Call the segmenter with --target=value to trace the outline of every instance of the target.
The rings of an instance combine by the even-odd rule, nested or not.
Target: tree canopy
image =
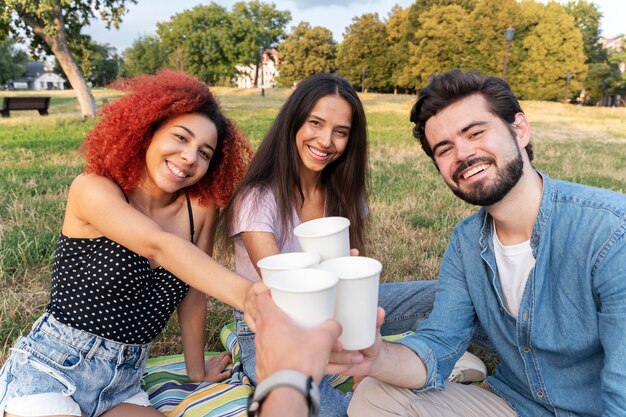
[[[500,76],[503,70],[505,47],[504,30],[509,27],[514,27],[520,18],[520,8],[515,0],[480,0],[468,14],[464,25],[459,30],[466,46],[463,50],[462,67],[483,72],[483,73]]]
[[[158,70],[167,66],[168,62],[169,56],[162,43],[159,37],[152,35],[143,35],[136,39],[131,46],[123,51],[124,62],[123,63],[123,74],[127,76],[134,76],[140,74],[155,74]]]
[[[232,30],[232,22],[228,12],[224,7],[212,2],[207,5],[199,5],[190,10],[176,14],[168,21],[157,24],[157,33],[162,41],[162,45],[169,55],[169,65],[176,69],[187,72],[210,84],[223,84],[229,82],[235,72],[234,61],[236,54],[233,38],[229,35]]]
[[[24,51],[16,48],[14,39],[11,37],[6,37],[5,39],[0,41],[0,86],[4,85],[8,80],[20,78],[25,71],[26,66],[28,59],[28,54]]]
[[[285,86],[290,86],[307,77],[313,74],[323,72],[332,72],[335,67],[335,62],[337,50],[336,42],[334,41],[330,30],[317,26],[312,28],[308,22],[301,22],[280,45],[278,50],[280,59],[280,67],[279,84]]]
[[[574,22],[582,34],[585,54],[586,58],[586,63],[593,63],[606,62],[607,55],[606,51],[599,42],[600,36],[600,23],[602,15],[597,6],[593,3],[587,0],[570,0],[565,5],[565,10],[574,18]]]
[[[343,42],[339,46],[337,70],[355,84],[360,85],[360,78],[364,75],[364,84],[371,89],[383,92],[391,86],[412,89],[418,89],[425,85],[431,75],[456,68],[498,76],[502,75],[505,51],[508,46],[508,60],[507,79],[516,93],[528,99],[563,100],[566,86],[573,95],[583,87],[588,73],[585,51],[586,39],[597,39],[595,6],[586,0],[577,0],[566,7],[556,2],[545,4],[530,0],[519,2],[515,0],[416,0],[409,8],[394,7],[385,23],[369,13],[356,18],[346,30]],[[509,27],[516,29],[514,39],[507,45],[504,38],[504,30]],[[573,17],[568,7],[575,9],[578,18]],[[380,38],[379,33],[386,33],[386,41]],[[588,29],[589,33],[585,39],[584,31]],[[595,68],[598,74],[605,73]],[[610,85],[606,79],[603,85]]]
[[[581,33],[574,24],[574,19],[557,3],[552,2],[545,5],[533,2],[524,2],[522,10],[523,23],[524,27],[520,43],[523,49],[518,57],[519,63],[511,77],[511,84],[520,97],[544,100],[563,100],[566,87],[571,91],[576,91],[581,89],[588,70],[585,60],[582,37]],[[566,86],[569,72],[570,84]]]
[[[292,18],[290,12],[259,0],[234,2],[231,11],[213,1],[176,14],[167,21],[157,24],[156,35],[143,35],[123,52],[122,74],[154,73],[164,66],[185,71],[210,84],[231,85],[237,73],[236,65],[255,66],[255,86],[262,52],[269,49],[278,49],[278,82],[283,85],[291,85],[316,72],[336,71],[359,88],[382,92],[395,90],[414,91],[424,85],[432,74],[456,68],[498,76],[502,74],[505,50],[508,51],[507,81],[522,98],[562,100],[566,89],[574,96],[584,87],[593,95],[613,94],[624,89],[624,76],[617,68],[622,58],[619,51],[609,54],[599,42],[601,13],[591,0],[569,0],[564,4],[531,0],[416,0],[408,7],[395,6],[384,21],[374,12],[355,17],[345,30],[343,42],[337,43],[328,29],[301,22],[288,33],[285,28]],[[110,27],[118,25],[128,5],[138,0],[0,0],[0,38],[12,33],[15,40],[30,39],[33,53],[52,52],[77,93],[83,114],[90,114],[93,98],[85,84],[85,77],[96,84],[104,84],[120,72],[120,58],[110,46],[96,43],[80,30],[98,16]],[[517,30],[511,43],[505,43],[503,32],[509,26]]]
[[[387,29],[388,41],[390,48],[387,55],[390,63],[390,72],[391,70],[390,82],[396,92],[397,87],[406,88],[410,86],[412,77],[409,72],[408,61],[408,48],[409,40],[408,29],[409,21],[408,17],[409,13],[409,8],[405,9],[396,4],[390,12],[387,18]]]
[[[419,28],[416,33],[413,41],[409,42],[409,71],[412,77],[411,87],[418,88],[426,84],[431,74],[440,73],[455,68],[462,68],[463,52],[466,46],[461,34],[467,18],[467,13],[465,9],[457,5],[450,5],[446,6],[436,6],[422,13],[419,18]]]
[[[157,24],[156,36],[144,36],[136,40],[131,47],[126,49],[123,54],[128,61],[125,66],[127,73],[131,75],[143,72],[153,73],[164,66],[187,72],[212,85],[229,85],[236,73],[235,65],[258,65],[262,49],[276,48],[286,34],[285,27],[291,18],[290,11],[279,11],[274,4],[266,4],[255,0],[248,2],[234,3],[232,11],[214,2],[177,13],[168,20]]]
[[[364,88],[384,89],[392,84],[391,78],[392,68],[388,59],[389,41],[385,24],[381,21],[377,13],[369,13],[353,18],[352,24],[347,27],[343,42],[339,45],[337,61],[338,72],[351,82]]]

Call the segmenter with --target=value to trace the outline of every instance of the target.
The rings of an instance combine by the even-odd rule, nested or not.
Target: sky
[[[302,21],[308,22],[313,26],[322,26],[332,31],[335,40],[341,41],[346,27],[351,24],[352,18],[368,13],[377,12],[382,19],[387,17],[394,4],[398,4],[403,7],[409,6],[415,0],[286,0],[263,0],[267,3],[274,3],[279,10],[290,10],[292,19],[288,26],[288,31]],[[112,29],[108,31],[98,19],[84,31],[99,43],[108,43],[116,48],[119,52],[132,45],[132,42],[142,35],[155,34],[157,22],[168,21],[173,15],[192,8],[199,4],[209,4],[210,0],[138,0],[137,4],[128,6],[129,11],[125,14],[118,30]],[[603,15],[601,26],[602,35],[609,38],[622,34],[626,34],[626,0],[593,0]],[[212,0],[229,10],[239,0]]]

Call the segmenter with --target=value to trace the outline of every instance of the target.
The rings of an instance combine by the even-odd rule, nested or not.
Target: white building
[[[278,75],[278,54],[276,50],[272,49],[273,50],[264,50],[263,55],[262,64],[259,70],[258,87],[265,88],[272,88],[276,86],[276,79]],[[235,80],[235,84],[237,88],[253,88],[254,84],[256,65],[236,65],[237,74]]]
[[[64,90],[65,79],[53,72],[53,68],[52,64],[48,62],[44,63],[38,62],[28,62],[24,76],[22,78],[8,82],[9,88],[13,89],[36,90]]]

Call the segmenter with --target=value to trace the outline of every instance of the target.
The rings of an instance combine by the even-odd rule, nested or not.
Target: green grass
[[[54,92],[49,117],[41,117],[35,112],[13,112],[10,118],[0,120],[0,279],[0,363],[4,362],[9,348],[43,310],[48,300],[51,261],[62,222],[67,189],[74,176],[80,172],[83,162],[77,150],[85,134],[94,124],[93,120],[84,121],[80,116],[77,105],[70,92]],[[371,227],[369,236],[368,255],[381,260],[384,265],[383,281],[395,281],[435,278],[453,225],[476,209],[457,200],[443,183],[433,165],[412,136],[408,114],[414,97],[404,95],[363,94],[362,98],[366,107],[370,136],[371,189],[370,193]],[[557,103],[523,102],[523,106],[531,122],[536,153],[535,166],[551,176],[626,193],[626,109],[577,107]],[[233,118],[255,146],[260,142],[290,90],[266,90],[266,97],[260,97],[259,92],[218,88],[216,92],[226,113]],[[231,320],[230,308],[210,299],[208,304],[207,349],[219,349],[218,333],[221,326]],[[153,355],[180,353],[181,347],[176,320],[172,320],[153,347]],[[95,94],[99,106],[119,94],[111,90],[99,90]],[[217,254],[219,260],[231,266],[231,255]]]

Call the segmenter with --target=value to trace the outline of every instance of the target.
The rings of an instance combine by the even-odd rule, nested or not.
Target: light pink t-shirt
[[[257,188],[244,197],[240,202],[231,232],[231,236],[235,245],[235,272],[255,282],[260,278],[250,259],[240,234],[244,232],[269,232],[274,234],[278,246],[282,240],[284,245],[279,246],[280,253],[295,252],[301,251],[299,243],[291,229],[284,239],[280,225],[280,218],[273,192],[269,190],[261,192]],[[301,222],[296,211],[292,208],[292,225],[295,229]]]

